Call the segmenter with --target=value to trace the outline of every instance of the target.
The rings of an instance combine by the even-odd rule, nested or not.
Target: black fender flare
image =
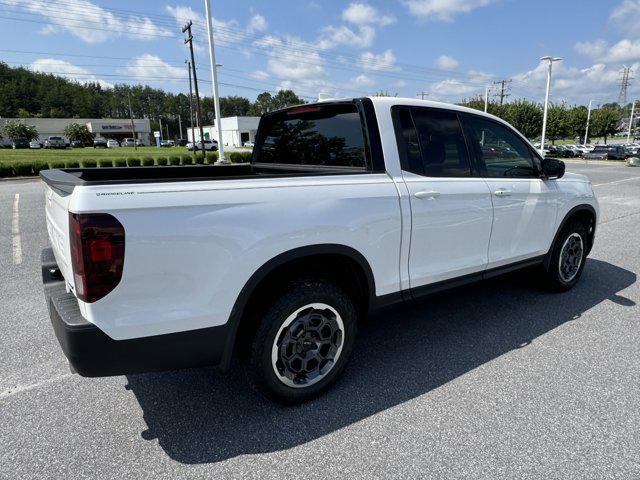
[[[597,215],[594,207],[589,204],[582,204],[574,207],[567,212],[557,229],[550,247],[543,260],[543,265],[545,269],[549,269],[549,264],[551,260],[551,255],[555,244],[561,232],[571,218],[577,213],[582,211],[586,211],[592,214],[594,218],[594,230],[593,234],[595,235],[595,228],[597,224]],[[587,254],[591,250],[592,244],[590,244]]]
[[[257,269],[247,281],[241,290],[235,302],[227,323],[227,336],[224,349],[219,366],[221,370],[225,371],[230,367],[239,327],[245,311],[249,298],[261,281],[277,268],[292,261],[317,255],[337,255],[347,257],[356,262],[361,268],[365,276],[369,293],[369,303],[371,304],[375,298],[375,281],[371,267],[368,261],[360,252],[353,248],[342,244],[315,244],[296,248],[284,252],[272,258]]]

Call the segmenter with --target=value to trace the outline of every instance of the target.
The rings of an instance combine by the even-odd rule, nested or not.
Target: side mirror
[[[545,158],[542,162],[542,174],[543,178],[548,179],[559,179],[564,175],[565,171],[565,163],[559,160],[551,158]]]

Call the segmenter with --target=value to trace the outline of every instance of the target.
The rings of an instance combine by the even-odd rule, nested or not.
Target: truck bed
[[[62,195],[72,194],[74,188],[78,186],[172,182],[223,180],[259,177],[265,178],[272,177],[322,175],[358,173],[367,173],[360,169],[332,167],[325,167],[313,165],[305,166],[295,166],[256,164],[232,164],[228,165],[210,165],[147,167],[85,168],[54,169],[41,171],[40,176],[46,183]]]

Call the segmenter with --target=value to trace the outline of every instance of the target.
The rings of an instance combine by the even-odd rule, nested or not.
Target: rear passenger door
[[[487,263],[487,251],[490,237],[492,220],[492,207],[490,193],[485,182],[474,173],[457,112],[453,111],[419,107],[393,106],[393,116],[404,179],[410,198],[412,226],[408,269],[412,290],[425,285],[483,271]]]
[[[540,159],[520,136],[506,126],[493,120],[475,115],[464,115],[462,118],[470,150],[491,192],[494,208],[494,217],[489,252],[489,269],[544,254],[549,249],[554,231],[557,208],[557,190],[554,180],[542,180]]]

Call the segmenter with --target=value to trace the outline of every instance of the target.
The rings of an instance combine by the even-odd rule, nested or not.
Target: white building
[[[75,118],[26,118],[22,119],[14,118],[0,118],[0,129],[3,129],[5,123],[18,121],[35,127],[39,135],[38,141],[42,143],[48,136],[60,136],[64,137],[63,131],[67,125],[74,123],[87,126],[90,132],[94,133],[97,137],[111,138],[120,141],[125,138],[132,138],[131,119],[97,119]],[[149,119],[134,119],[134,125],[136,136],[144,145],[150,145],[150,124]]]
[[[226,146],[239,147],[248,141],[254,142],[260,118],[261,117],[245,116],[240,117],[237,116],[233,117],[221,118],[223,144]],[[217,140],[216,122],[211,126],[204,126],[203,129],[205,139]],[[194,127],[194,134],[193,137],[191,127],[187,129],[188,137],[189,141],[193,141],[194,135],[196,141],[200,141],[200,132],[198,128]]]

